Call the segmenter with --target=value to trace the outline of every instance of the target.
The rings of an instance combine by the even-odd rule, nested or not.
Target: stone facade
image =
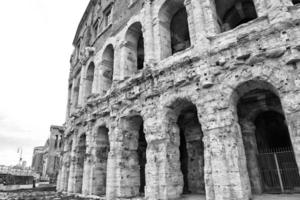
[[[80,23],[73,42],[75,49],[71,57],[71,66],[69,80],[69,93],[64,136],[64,149],[57,187],[58,191],[88,195],[105,196],[109,200],[135,198],[139,197],[151,200],[179,199],[182,194],[195,194],[204,197],[208,200],[249,200],[254,195],[258,195],[268,192],[268,184],[263,184],[258,155],[265,148],[291,148],[291,162],[296,168],[295,176],[299,177],[300,156],[300,10],[299,1],[293,0],[164,0],[91,0]],[[268,130],[282,130],[285,135],[269,139]]]

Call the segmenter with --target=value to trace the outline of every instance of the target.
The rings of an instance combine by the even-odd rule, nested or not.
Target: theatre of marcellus
[[[57,184],[57,191],[85,196],[98,196],[108,200],[135,199],[160,200],[180,199],[186,196],[194,196],[198,199],[215,200],[249,200],[258,195],[292,193],[300,193],[300,0],[91,0],[88,5],[80,22],[73,41],[74,49],[70,60],[71,64],[68,85],[67,117],[64,126],[64,149],[62,155]]]

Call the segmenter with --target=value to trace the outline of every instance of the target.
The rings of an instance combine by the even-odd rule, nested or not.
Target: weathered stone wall
[[[293,6],[290,0],[254,0],[258,18],[222,33],[218,24],[214,0],[199,1],[195,0],[176,1],[175,6],[184,4],[188,15],[188,19],[191,47],[167,57],[163,53],[169,44],[164,38],[161,16],[174,6],[170,1],[160,0],[149,1],[145,0],[140,11],[134,13],[118,31],[113,34],[100,46],[95,46],[95,51],[88,52],[86,63],[72,65],[70,80],[74,84],[79,79],[71,74],[76,73],[81,77],[79,89],[75,87],[73,91],[78,91],[79,106],[71,109],[66,122],[65,140],[72,148],[66,148],[63,160],[58,190],[73,193],[81,192],[85,195],[106,195],[106,199],[121,199],[142,196],[150,200],[180,198],[186,184],[180,157],[181,134],[185,135],[188,155],[194,155],[191,161],[188,156],[188,188],[194,193],[205,193],[206,200],[249,200],[253,194],[261,193],[261,189],[255,187],[257,169],[253,152],[249,141],[253,145],[250,137],[253,132],[251,125],[242,123],[244,119],[239,116],[237,105],[244,96],[256,90],[271,92],[278,97],[287,123],[298,167],[300,167],[300,46],[299,6]],[[145,59],[144,68],[130,75],[126,69],[128,46],[126,39],[127,30],[136,22],[141,23],[144,39]],[[113,72],[113,80],[111,89],[103,91],[103,55],[108,45],[112,45],[114,49]],[[142,122],[147,145],[145,173],[146,181],[144,195],[140,189],[142,183],[141,172],[142,164],[139,160],[137,150],[141,133],[139,129]],[[92,94],[89,98],[83,98],[86,71],[91,61],[95,66]],[[184,126],[178,121],[181,114],[191,115],[186,111],[191,107],[196,108],[196,115]],[[255,110],[259,112],[270,110],[272,106],[251,106],[245,110]],[[98,139],[99,128],[108,131],[108,138]],[[81,138],[84,133],[86,137],[86,152],[80,151],[83,144]]]

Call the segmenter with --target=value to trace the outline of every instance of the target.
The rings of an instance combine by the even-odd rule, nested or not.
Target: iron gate
[[[270,193],[281,193],[300,192],[300,179],[299,172],[294,155],[293,150],[291,149],[277,149],[275,150],[271,150],[261,151],[258,155],[258,160],[260,168],[261,177],[264,189],[265,192]]]

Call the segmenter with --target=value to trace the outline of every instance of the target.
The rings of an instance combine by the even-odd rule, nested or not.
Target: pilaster
[[[152,0],[145,0],[145,3],[143,17],[143,22],[144,26],[142,32],[143,30],[144,42],[145,59],[145,63],[148,63],[153,61],[154,59],[155,61],[154,50],[154,44],[153,46],[154,36],[153,32],[152,19],[153,15],[152,14]]]

